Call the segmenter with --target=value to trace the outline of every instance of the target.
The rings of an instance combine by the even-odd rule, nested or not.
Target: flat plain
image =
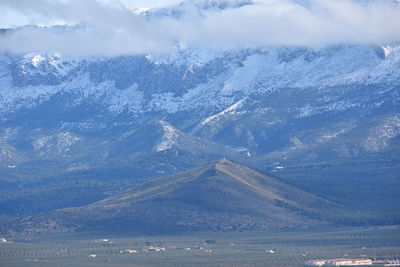
[[[379,227],[347,228],[323,229],[306,231],[284,230],[272,232],[247,232],[191,233],[172,235],[143,236],[115,235],[109,236],[105,234],[91,233],[48,235],[43,236],[16,238],[0,245],[0,266],[7,266],[283,266],[304,266],[305,261],[315,259],[351,257],[356,258],[364,257],[382,259],[391,259],[400,258],[400,226],[381,226]]]

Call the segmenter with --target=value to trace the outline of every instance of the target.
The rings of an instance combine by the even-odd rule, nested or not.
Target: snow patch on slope
[[[31,61],[31,62],[34,67],[38,67],[39,64],[45,60],[45,58],[40,55],[37,55],[33,57]]]
[[[113,89],[110,93],[109,107],[109,110],[117,114],[126,111],[137,114],[143,109],[142,104],[144,101],[144,96],[143,92],[139,91],[136,83],[127,89],[115,91]]]
[[[211,122],[219,120],[219,119],[228,115],[236,115],[240,113],[236,110],[241,107],[242,107],[243,103],[246,99],[247,98],[243,99],[230,106],[224,110],[203,120],[200,124],[203,126],[207,124],[210,124]]]
[[[161,141],[155,148],[156,151],[159,152],[167,150],[171,148],[175,142],[176,139],[179,135],[178,131],[172,126],[169,124],[163,121],[159,121],[160,125],[161,125],[164,132],[163,137],[162,135]]]
[[[391,117],[386,120],[380,125],[374,129],[372,131],[367,139],[364,143],[364,147],[367,151],[378,152],[384,149],[388,146],[388,143],[391,139],[400,135],[400,115],[396,115]]]
[[[33,144],[34,150],[38,151],[42,154],[45,154],[49,152],[47,151],[43,151],[46,150],[53,150],[52,152],[56,152],[54,149],[55,147],[58,153],[66,152],[69,151],[72,146],[78,141],[80,140],[80,138],[68,132],[63,132],[56,135],[50,136],[44,136],[40,137],[33,142]]]

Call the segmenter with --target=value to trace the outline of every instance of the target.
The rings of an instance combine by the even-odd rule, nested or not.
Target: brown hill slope
[[[317,219],[319,215],[319,210],[334,207],[334,204],[244,166],[227,160],[220,160],[185,172],[151,181],[122,193],[87,206],[60,210],[37,218],[33,222],[25,223],[27,231],[67,230],[121,232],[159,232],[166,233],[193,230],[220,230],[224,231],[235,230],[255,230],[285,228],[298,228],[321,224]]]

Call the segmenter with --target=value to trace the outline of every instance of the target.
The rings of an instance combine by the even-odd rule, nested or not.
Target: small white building
[[[305,265],[310,266],[357,266],[372,265],[372,260],[370,259],[347,259],[341,258],[343,259],[336,259],[316,260],[312,260],[305,262]]]
[[[326,260],[311,260],[306,262],[305,261],[305,265],[310,266],[323,266],[325,264]]]
[[[334,259],[332,260],[328,260],[325,265],[328,266],[353,266],[368,265],[372,265],[372,260],[370,259]]]

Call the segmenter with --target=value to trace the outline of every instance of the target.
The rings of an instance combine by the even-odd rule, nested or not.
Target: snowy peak
[[[77,66],[79,59],[58,55],[60,54],[37,54],[31,53],[26,55],[11,58],[11,66],[10,70],[12,77],[12,81],[15,86],[21,87],[33,85],[58,85],[66,81],[68,76]]]

